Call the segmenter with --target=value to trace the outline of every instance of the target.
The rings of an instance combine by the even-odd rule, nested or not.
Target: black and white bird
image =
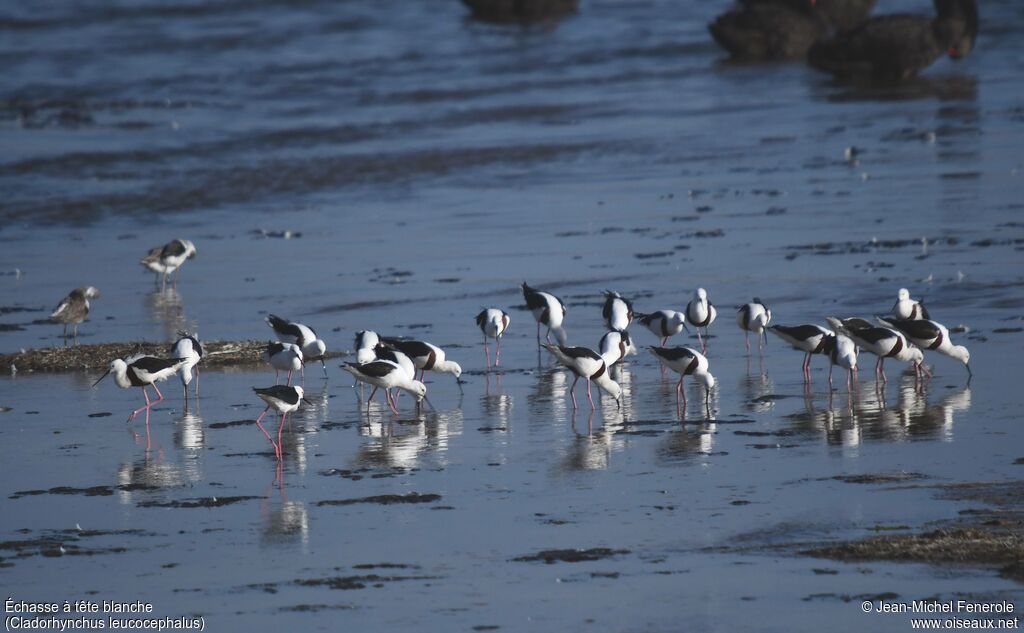
[[[381,337],[381,341],[388,347],[395,349],[405,354],[421,372],[419,380],[423,381],[426,370],[453,375],[461,393],[462,389],[460,377],[462,372],[461,366],[457,362],[448,360],[443,349],[430,343],[422,341],[392,337]]]
[[[296,411],[303,402],[310,404],[304,397],[304,392],[301,386],[276,385],[268,388],[252,388],[257,396],[265,402],[267,406],[256,419],[255,423],[271,443],[274,448],[277,459],[281,461],[283,457],[283,450],[281,442],[284,425],[287,414]],[[281,413],[276,442],[261,424],[262,419],[271,408]]]
[[[828,353],[828,338],[836,336],[831,332],[817,324],[805,324],[793,326],[775,325],[767,328],[796,349],[805,352],[805,358],[802,369],[805,382],[810,380],[809,365],[812,354],[821,354]]]
[[[835,317],[827,317],[826,319],[834,329],[841,328],[845,331],[848,332],[873,328],[876,324],[866,319],[859,317],[850,317],[843,319],[839,319]]]
[[[392,347],[389,347],[383,343],[378,343],[374,349],[375,355],[375,360],[385,360],[393,362],[399,365],[411,379],[416,379],[416,366],[410,357],[401,351]]]
[[[824,352],[830,359],[828,382],[832,387],[832,368],[837,365],[848,370],[848,379],[847,383],[848,391],[852,389],[852,376],[857,370],[858,349],[852,339],[840,332],[826,338]]]
[[[606,333],[601,339],[599,343],[599,353],[609,366],[611,366],[624,360],[627,355],[636,355],[636,348],[631,339],[631,337],[627,331],[621,331],[613,330]]]
[[[923,354],[919,348],[909,342],[902,333],[892,328],[872,326],[869,322],[855,317],[843,320],[833,317],[826,318],[837,334],[842,333],[848,337],[860,348],[870,352],[878,357],[875,368],[876,376],[880,376],[883,383],[887,381],[884,371],[884,362],[886,358],[893,358],[899,361],[912,363],[917,374],[922,370]],[[862,323],[868,323],[865,328]]]
[[[320,361],[322,365],[324,375],[326,379],[327,373],[324,355],[326,351],[326,347],[324,341],[318,338],[315,331],[309,326],[300,323],[289,321],[272,314],[266,317],[265,321],[274,331],[280,341],[296,344],[301,348],[303,355],[303,362]],[[299,370],[304,381],[304,369]]]
[[[913,343],[923,350],[931,350],[957,360],[964,364],[970,377],[972,373],[969,363],[970,359],[970,354],[967,348],[961,345],[954,345],[950,338],[949,332],[947,327],[935,321],[926,319],[918,319],[900,320],[889,317],[878,316],[880,322],[901,332]]]
[[[424,383],[410,377],[397,363],[386,360],[376,360],[369,363],[362,364],[354,363],[345,363],[340,367],[353,375],[358,381],[373,385],[374,389],[367,403],[367,410],[369,414],[369,403],[378,388],[384,389],[388,405],[393,413],[399,413],[390,390],[396,388],[406,391],[414,397],[417,403],[426,398],[426,387]]]
[[[91,387],[96,387],[107,375],[112,374],[118,387],[125,389],[133,387],[142,387],[146,404],[131,413],[127,421],[132,421],[142,410],[147,412],[147,422],[150,407],[165,398],[156,385],[157,381],[165,380],[176,373],[187,360],[174,358],[168,359],[159,358],[140,354],[123,359],[116,359],[110,363],[108,369]],[[158,397],[155,401],[150,401],[146,390],[146,386],[152,386]]]
[[[706,353],[707,347],[706,338],[708,334],[708,328],[714,321],[717,315],[717,311],[713,304],[709,302],[705,288],[698,288],[695,292],[692,300],[687,304],[685,312],[685,317],[688,322],[695,327],[698,336],[698,340],[701,345],[703,353]],[[701,339],[701,328],[704,329],[705,338]]]
[[[596,408],[591,393],[591,382],[595,383],[616,401],[617,407],[621,407],[621,387],[609,376],[608,365],[602,356],[586,347],[570,347],[545,343],[544,347],[555,356],[559,363],[573,371],[575,378],[570,390],[574,410],[578,408],[574,393],[574,389],[579,379],[583,378],[587,380],[587,395],[592,408]]]
[[[196,257],[197,251],[192,241],[181,239],[176,239],[164,245],[152,248],[140,262],[147,269],[157,274],[158,278],[162,278],[162,283],[166,284],[169,275],[178,270],[185,261]],[[176,285],[177,277],[175,277],[174,284]]]
[[[527,304],[538,324],[537,333],[537,341],[540,342],[539,335],[541,324],[547,327],[546,341],[550,343],[550,336],[553,331],[560,346],[567,342],[567,337],[562,325],[567,310],[564,304],[559,298],[552,294],[531,288],[526,282],[522,282],[522,292]]]
[[[199,398],[199,374],[198,365],[205,354],[201,343],[196,335],[183,331],[178,331],[179,338],[169,350],[170,357],[186,361],[179,368],[179,376],[182,382],[185,402],[188,403],[188,385],[192,382],[194,373],[196,398]]]
[[[605,300],[602,310],[602,315],[605,325],[609,330],[624,331],[628,328],[634,317],[634,313],[633,306],[631,301],[622,297],[618,292],[605,290]]]
[[[911,320],[930,319],[929,313],[922,302],[911,299],[909,291],[905,287],[898,290],[898,297],[891,310],[891,313],[894,318],[904,320]]]
[[[676,388],[676,400],[678,405],[681,397],[684,406],[687,400],[684,388],[683,378],[687,375],[694,377],[705,389],[705,405],[710,407],[710,394],[715,384],[715,379],[709,371],[709,363],[707,358],[701,353],[689,347],[650,347],[651,354],[663,365],[679,374],[680,378]]]
[[[272,342],[268,342],[265,354],[270,364],[275,370],[275,384],[279,383],[279,375],[281,371],[287,371],[286,385],[291,385],[293,372],[302,370],[304,363],[304,356],[301,349],[298,345],[292,343]]]
[[[73,338],[77,339],[77,325],[86,320],[90,307],[89,299],[100,297],[99,289],[91,286],[77,288],[70,292],[56,307],[49,317],[53,321],[64,324],[64,337],[66,341],[68,334],[68,325],[73,323]]]
[[[686,326],[685,314],[681,312],[669,310],[660,310],[649,314],[639,313],[635,313],[636,320],[643,325],[651,332],[660,339],[660,345],[664,346],[669,337],[673,336],[683,331]]]
[[[745,333],[746,350],[750,351],[749,338],[749,333],[753,332],[758,335],[758,346],[760,351],[766,343],[766,330],[771,320],[771,312],[760,298],[755,297],[752,302],[738,306],[736,318],[737,324]]]
[[[356,352],[357,362],[361,364],[371,362],[377,358],[375,349],[380,342],[379,336],[376,332],[368,330],[364,330],[356,332],[354,344]]]
[[[483,335],[483,345],[485,352],[485,361],[488,368],[490,367],[489,350],[487,341],[489,337],[496,340],[496,359],[494,365],[496,367],[500,365],[501,338],[507,329],[510,323],[510,316],[503,310],[496,308],[488,308],[481,311],[475,318],[477,324]]]

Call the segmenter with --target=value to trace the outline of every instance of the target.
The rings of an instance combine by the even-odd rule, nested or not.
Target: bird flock
[[[687,376],[704,388],[704,405],[710,413],[710,396],[716,385],[708,355],[710,329],[719,315],[705,288],[697,288],[683,310],[663,309],[645,313],[635,311],[633,302],[616,291],[603,290],[602,319],[607,330],[595,350],[585,346],[568,346],[565,325],[568,308],[558,296],[522,283],[522,297],[537,324],[536,344],[576,376],[568,391],[574,410],[578,408],[575,389],[581,378],[586,384],[587,398],[592,410],[597,409],[591,386],[596,386],[621,408],[622,389],[612,376],[612,368],[638,352],[629,328],[635,320],[659,341],[647,349],[663,368],[679,374],[675,390],[677,411],[682,419],[688,401],[684,382]],[[813,323],[790,325],[772,324],[773,313],[759,297],[736,307],[736,325],[744,332],[747,354],[751,351],[749,334],[756,335],[758,352],[763,355],[768,331],[804,354],[802,369],[805,386],[811,382],[810,365],[813,355],[823,355],[829,358],[828,380],[831,391],[833,366],[847,370],[847,389],[851,390],[861,349],[876,355],[875,378],[885,383],[884,360],[891,359],[912,364],[917,381],[932,376],[924,362],[925,349],[962,361],[971,377],[969,350],[952,342],[948,328],[932,319],[923,302],[912,300],[907,289],[900,289],[889,313],[876,315],[875,322],[859,317],[826,317],[827,326]],[[413,397],[417,414],[427,398],[426,372],[451,375],[462,392],[461,365],[448,357],[444,349],[427,341],[382,335],[367,329],[354,335],[355,360],[339,366],[361,384],[373,387],[366,401],[367,409],[380,389],[391,412],[399,415],[398,400],[402,391]],[[271,444],[278,460],[283,459],[281,433],[288,415],[300,408],[304,400],[305,363],[319,361],[327,379],[326,345],[311,326],[271,314],[264,319],[278,340],[267,343],[264,357],[275,373],[275,385],[253,391],[267,405],[254,422]],[[181,331],[165,358],[143,355],[114,359],[94,387],[110,374],[120,388],[142,387],[145,405],[130,412],[129,422],[145,411],[147,424],[151,407],[165,399],[156,384],[177,374],[182,384],[184,402],[188,405],[190,383],[195,383],[195,398],[199,397],[199,368],[204,356],[203,346],[196,334]],[[502,340],[512,323],[509,313],[499,307],[482,309],[474,318],[481,335],[487,371],[500,366]],[[161,276],[161,284],[197,253],[193,242],[179,239],[150,251],[141,264]],[[65,327],[82,322],[88,314],[88,299],[100,296],[95,287],[74,289],[60,304],[50,317]],[[685,331],[695,330],[698,346],[668,346],[669,339]],[[262,420],[271,409],[281,414],[276,436],[263,427]],[[497,346],[491,365],[490,340]],[[152,387],[157,398],[151,400],[147,388]],[[292,384],[297,371],[302,384]]]

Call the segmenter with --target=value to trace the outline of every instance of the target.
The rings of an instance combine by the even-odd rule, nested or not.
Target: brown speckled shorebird
[[[90,308],[89,299],[99,297],[100,293],[97,288],[89,286],[78,288],[70,292],[59,304],[51,314],[49,318],[54,321],[64,324],[64,338],[66,342],[68,334],[68,325],[73,323],[73,336],[77,341],[77,325],[86,319]]]

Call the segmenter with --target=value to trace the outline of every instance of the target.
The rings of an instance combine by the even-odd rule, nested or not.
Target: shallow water
[[[666,2],[584,2],[582,12],[556,26],[525,30],[472,23],[457,2],[415,2],[385,16],[370,2],[283,4],[96,3],[11,6],[0,12],[2,87],[0,182],[0,304],[0,350],[59,344],[59,327],[38,323],[70,288],[89,283],[101,289],[81,341],[168,340],[183,326],[208,339],[266,338],[265,312],[313,324],[331,349],[346,349],[359,328],[419,337],[443,345],[464,368],[464,396],[447,375],[428,382],[434,411],[415,417],[405,396],[397,419],[375,403],[367,414],[335,362],[325,383],[314,366],[305,380],[314,405],[293,416],[282,473],[252,420],[261,409],[249,388],[271,383],[270,372],[203,372],[199,410],[184,414],[176,382],[146,424],[122,422],[141,397],[85,374],[16,376],[0,380],[0,451],[5,467],[0,575],[24,600],[145,600],[162,616],[203,615],[213,630],[278,627],[461,630],[498,625],[503,630],[809,630],[827,616],[837,630],[908,629],[907,617],[861,614],[860,600],[892,591],[902,600],[969,595],[1020,601],[1020,586],[991,571],[888,563],[843,564],[776,553],[722,551],[724,547],[853,538],[955,517],[971,503],[936,500],[926,484],[1019,478],[1018,382],[1024,233],[1020,215],[1024,9],[1008,0],[985,3],[978,50],[961,64],[943,61],[900,90],[847,88],[797,65],[738,66],[724,63],[703,28],[719,6]],[[604,398],[592,420],[580,387],[582,409],[574,415],[565,391],[572,380],[536,350],[535,327],[516,286],[525,279],[566,299],[570,343],[597,345],[604,287],[635,297],[638,310],[681,309],[699,284],[720,309],[708,355],[718,382],[708,414],[691,385],[685,427],[676,418],[673,383],[644,351],[622,368],[623,409]],[[797,353],[770,338],[763,360],[747,356],[731,307],[760,295],[782,324],[885,312],[899,287],[909,287],[971,349],[974,381],[950,358],[931,358],[937,376],[921,390],[891,362],[885,392],[877,392],[868,355],[853,395],[839,380],[830,396],[822,358],[814,358],[811,392],[804,392]],[[177,289],[160,291],[135,262],[151,246],[179,236],[195,240],[200,256],[185,266]],[[510,309],[500,373],[486,374],[473,316],[487,305]],[[560,547],[623,550],[599,561],[549,563],[512,560]],[[906,483],[861,485],[831,479],[838,474],[923,474]],[[413,493],[421,503],[323,503]],[[302,236],[284,241],[260,233],[289,229]],[[842,159],[849,144],[862,149],[856,166]],[[638,345],[654,339],[634,326]]]

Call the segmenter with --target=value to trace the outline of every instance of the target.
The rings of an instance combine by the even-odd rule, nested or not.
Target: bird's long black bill
[[[436,412],[437,410],[436,409],[425,395],[423,399],[430,408],[431,410]]]
[[[306,404],[310,406],[313,406],[313,403],[309,401],[309,400],[305,398],[301,398],[301,401]]]
[[[457,376],[456,378],[456,382],[459,388],[460,392],[460,394],[464,394],[464,391],[462,386],[462,382]]]
[[[93,388],[99,384],[110,372],[109,368],[91,387],[92,388]]]

